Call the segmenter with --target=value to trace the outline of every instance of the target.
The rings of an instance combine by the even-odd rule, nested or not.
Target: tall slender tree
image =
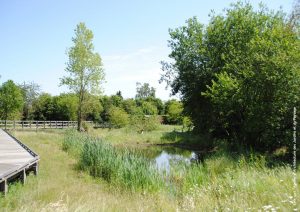
[[[14,118],[16,117],[12,117],[17,113],[20,112],[23,104],[23,98],[21,90],[12,80],[8,80],[7,82],[3,83],[1,87],[0,88],[0,117],[4,119],[5,121],[5,127],[6,125],[6,120],[9,118]]]
[[[81,125],[83,114],[83,106],[86,100],[87,94],[91,93],[96,94],[100,94],[100,85],[104,78],[104,72],[101,58],[99,54],[94,51],[93,38],[93,32],[87,28],[84,23],[79,23],[75,30],[75,37],[71,38],[74,44],[68,51],[67,54],[69,58],[65,71],[69,74],[61,79],[61,85],[67,85],[69,89],[77,94],[78,98],[78,131],[82,130],[81,129]]]
[[[22,91],[24,100],[23,111],[23,119],[25,120],[29,120],[33,118],[33,103],[38,97],[40,93],[40,85],[36,84],[35,82],[31,82],[27,83],[23,82],[25,83],[19,85]]]

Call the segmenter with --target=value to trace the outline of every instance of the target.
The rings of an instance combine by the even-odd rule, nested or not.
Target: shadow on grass
[[[248,146],[244,146],[239,144],[235,144],[231,143],[226,140],[219,140],[213,139],[206,135],[198,135],[192,132],[187,131],[183,132],[174,130],[171,132],[167,132],[162,135],[161,139],[162,143],[155,145],[165,148],[172,147],[190,150],[190,151],[194,151],[197,155],[199,162],[203,162],[207,159],[214,157],[225,157],[230,160],[238,162],[238,161],[245,160],[245,162],[251,164],[255,164],[258,166],[265,166],[270,168],[274,168],[280,166],[291,166],[293,162],[293,155],[290,153],[281,153],[285,150],[280,150],[273,152],[258,152]],[[299,159],[299,153],[296,158]]]
[[[163,146],[172,146],[190,150],[197,151],[209,152],[214,151],[215,143],[212,139],[207,136],[201,135],[197,135],[192,132],[188,131],[182,132],[174,130],[175,131],[164,133],[161,138],[162,143],[156,145]]]

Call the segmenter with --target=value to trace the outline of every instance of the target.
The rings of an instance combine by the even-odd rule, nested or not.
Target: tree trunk
[[[81,131],[81,119],[82,119],[81,115],[82,117],[81,112],[81,103],[79,103],[78,111],[77,124],[78,124],[77,127],[77,131]]]
[[[7,122],[8,114],[7,110],[5,110],[5,130],[7,130]]]
[[[80,131],[81,131],[82,115],[82,109],[83,97],[83,93],[81,90],[79,97],[78,112],[77,123],[78,121],[77,130]]]

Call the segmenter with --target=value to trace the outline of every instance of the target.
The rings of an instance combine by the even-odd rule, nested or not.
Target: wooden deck
[[[6,132],[0,129],[0,192],[6,193],[8,190],[8,182],[17,178],[19,178],[24,184],[26,179],[26,173],[33,171],[36,175],[38,170],[38,166],[39,156],[18,140]]]

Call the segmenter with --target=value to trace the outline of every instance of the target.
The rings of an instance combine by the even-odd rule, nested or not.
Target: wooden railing
[[[5,129],[51,129],[55,129],[72,128],[76,128],[77,126],[77,121],[44,121],[34,120],[30,121],[10,120],[0,120],[0,128]],[[83,121],[83,122],[92,124],[93,126],[93,122],[91,121]]]

